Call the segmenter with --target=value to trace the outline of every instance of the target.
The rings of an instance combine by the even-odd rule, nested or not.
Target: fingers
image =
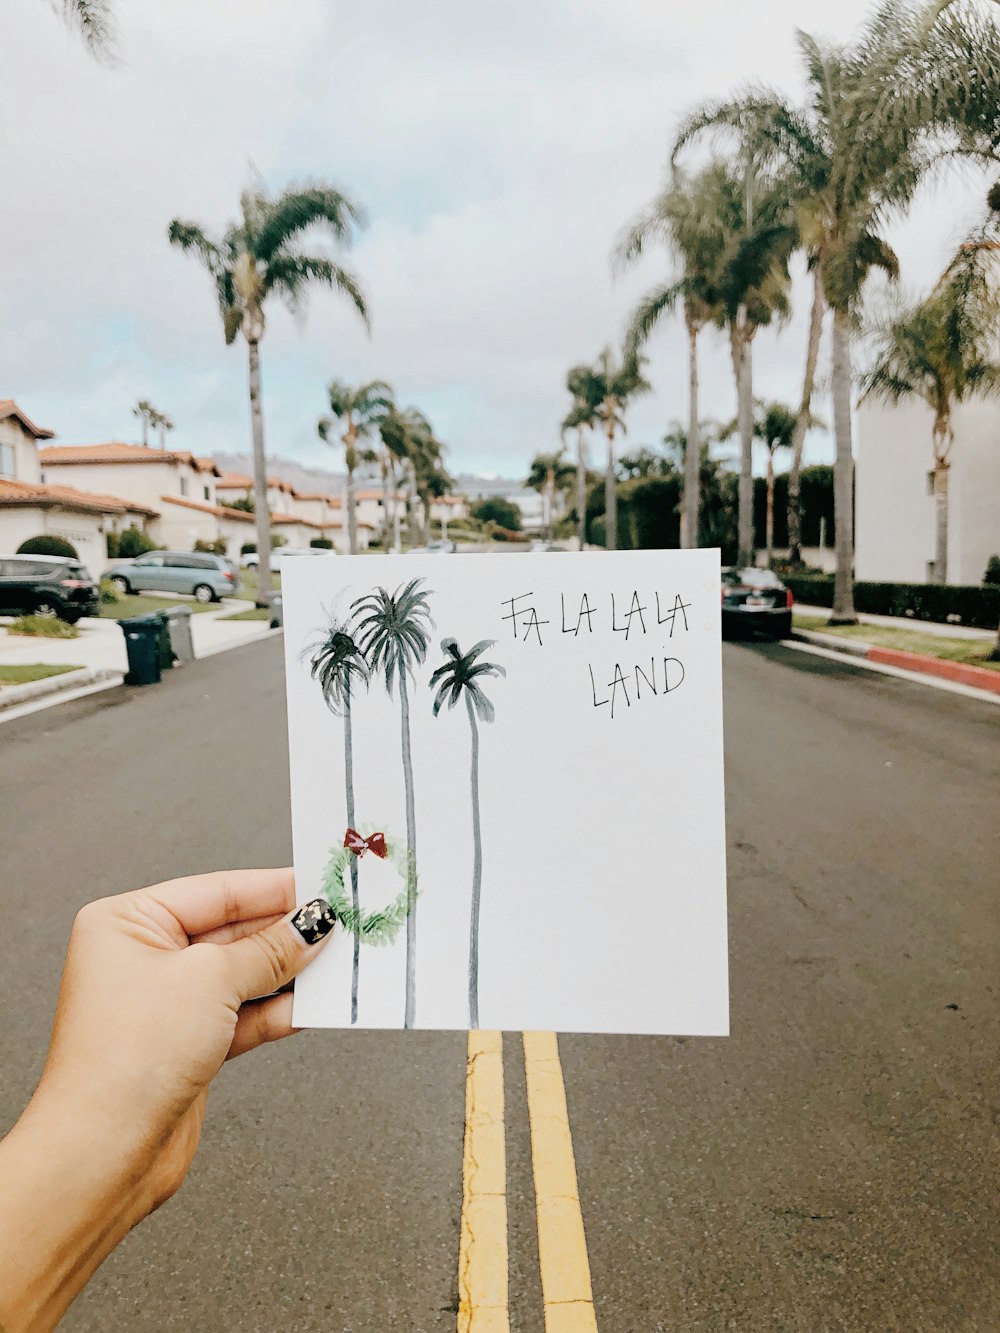
[[[290,868],[274,869],[225,871],[170,881],[145,890],[146,894],[172,914],[182,929],[189,937],[201,935],[233,922],[286,913],[295,905],[294,871]]]
[[[284,914],[278,913],[230,923],[191,937],[190,944],[208,943],[215,944],[227,944],[255,933],[283,919]]]
[[[326,900],[321,898],[296,909],[291,915],[253,934],[221,946],[222,961],[236,997],[241,1004],[264,995],[270,995],[295,977],[316,955],[335,924],[333,912]]]
[[[263,1044],[291,1035],[300,1030],[292,1027],[292,995],[287,993],[272,998],[244,1005],[240,1008],[231,1045],[226,1058],[232,1059]]]

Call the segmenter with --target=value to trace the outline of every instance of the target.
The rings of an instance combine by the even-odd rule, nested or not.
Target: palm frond
[[[352,241],[355,228],[365,225],[364,213],[359,205],[338,189],[328,186],[315,185],[290,189],[269,203],[256,236],[255,253],[262,262],[269,265],[287,245],[307,229],[316,225],[325,227],[339,243],[349,245]]]
[[[52,7],[61,13],[67,25],[76,30],[91,54],[101,61],[111,63],[114,59],[116,28],[111,0],[51,0]]]
[[[308,285],[317,282],[332,288],[349,297],[369,330],[371,325],[367,304],[361,288],[355,276],[328,258],[291,253],[281,253],[270,259],[265,271],[264,286],[265,294],[273,291],[280,292],[294,311],[301,308]]]

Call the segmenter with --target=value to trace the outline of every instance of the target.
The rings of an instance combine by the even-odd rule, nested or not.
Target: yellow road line
[[[554,1033],[524,1032],[523,1039],[537,1219],[537,1230],[546,1333],[597,1333],[588,1256],[558,1044]]]
[[[463,1166],[463,1199],[460,1236],[458,1333],[509,1333],[508,1298],[509,1294],[502,1035],[498,1032],[469,1031],[467,1052],[466,1113]]]

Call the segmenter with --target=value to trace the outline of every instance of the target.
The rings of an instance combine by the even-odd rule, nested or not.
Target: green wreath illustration
[[[367,912],[362,909],[355,910],[351,902],[350,889],[345,883],[350,862],[355,853],[349,846],[343,845],[333,848],[322,876],[321,890],[336,918],[349,933],[358,935],[364,943],[382,946],[393,943],[408,915],[409,907],[407,888],[408,872],[406,851],[395,838],[383,833],[387,859],[394,865],[404,887],[394,900],[383,909]],[[374,833],[374,825],[362,826],[361,833],[367,836]]]

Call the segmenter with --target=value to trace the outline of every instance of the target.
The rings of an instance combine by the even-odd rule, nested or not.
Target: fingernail
[[[334,927],[336,920],[332,907],[324,898],[318,898],[298,909],[290,919],[290,924],[301,936],[307,944],[315,944],[325,937]]]

